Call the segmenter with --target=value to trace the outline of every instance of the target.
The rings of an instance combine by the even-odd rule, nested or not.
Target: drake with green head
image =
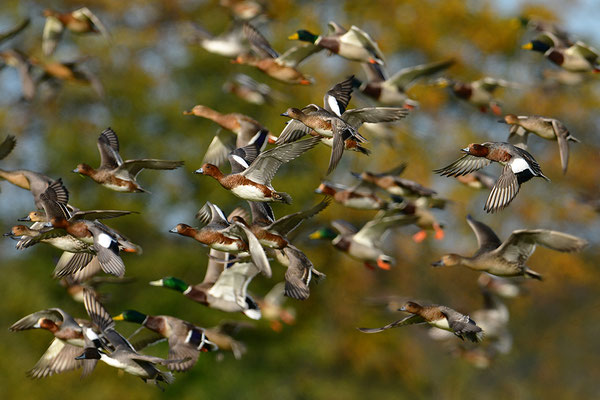
[[[118,321],[125,321],[139,324],[156,333],[157,335],[145,338],[140,342],[138,347],[134,336],[133,342],[136,349],[154,344],[167,338],[169,346],[168,360],[189,359],[186,361],[178,363],[173,363],[166,365],[169,369],[181,372],[189,370],[195,364],[198,359],[200,352],[215,351],[219,348],[215,344],[207,340],[204,329],[188,322],[171,316],[163,315],[154,316],[145,314],[135,310],[126,310],[112,319]]]
[[[316,35],[307,30],[299,30],[287,38],[291,40],[298,40],[314,44],[314,45],[352,61],[383,65],[384,63],[384,57],[377,44],[368,34],[354,25],[348,30],[331,20],[328,24],[328,31],[327,35]]]
[[[167,277],[149,283],[153,286],[162,286],[182,293],[187,297],[194,301],[207,306],[227,312],[242,312],[251,319],[261,319],[261,313],[257,304],[247,293],[247,287],[252,279],[259,273],[259,269],[251,262],[234,262],[224,269],[224,263],[227,263],[227,254],[211,249],[206,275],[203,282],[192,286],[180,279],[173,277]]]

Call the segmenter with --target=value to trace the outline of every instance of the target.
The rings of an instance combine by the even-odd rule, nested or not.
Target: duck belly
[[[240,185],[230,190],[233,194],[243,199],[253,201],[266,202],[271,201],[271,197],[266,195],[263,188],[252,185]]]
[[[44,241],[59,249],[65,251],[73,253],[84,252],[90,251],[89,245],[81,240],[69,235],[53,238]]]
[[[101,185],[111,190],[119,192],[130,192],[132,191],[129,185],[125,185],[125,186],[112,183],[105,183]]]
[[[375,247],[366,246],[360,243],[352,242],[348,250],[348,254],[355,259],[363,262],[376,263],[378,259],[383,253],[381,250]]]
[[[430,325],[440,329],[452,332],[446,318],[444,318],[437,320],[428,322],[429,324]]]
[[[343,205],[350,208],[368,210],[378,209],[382,208],[381,202],[371,197],[366,196],[364,197],[357,197],[346,200]]]

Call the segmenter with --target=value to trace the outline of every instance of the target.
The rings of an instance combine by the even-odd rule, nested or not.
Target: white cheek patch
[[[104,233],[101,233],[98,237],[98,244],[103,247],[106,248],[110,248],[111,243],[113,242],[112,238],[108,235]]]
[[[333,96],[328,95],[327,98],[327,103],[329,107],[337,116],[341,116],[341,112],[339,104],[336,98]]]
[[[234,160],[245,168],[248,168],[249,166],[249,164],[241,157],[237,155],[232,155],[232,157]]]
[[[531,169],[529,165],[525,159],[521,158],[515,158],[511,163],[511,170],[516,174],[526,170],[530,170],[531,172]]]

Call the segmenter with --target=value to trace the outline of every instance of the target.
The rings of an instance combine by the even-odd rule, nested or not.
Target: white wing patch
[[[336,115],[341,117],[341,112],[338,101],[337,100],[334,96],[328,95],[327,97],[327,101],[328,105],[332,112],[334,112]]]
[[[534,174],[526,160],[522,158],[514,158],[512,162],[511,163],[511,170],[516,174],[529,169],[532,173],[534,175],[536,174]]]
[[[249,166],[249,164],[241,157],[237,155],[232,155],[232,157],[234,160],[245,168],[248,168]]]
[[[98,244],[105,248],[109,248],[113,240],[110,236],[104,233],[101,233],[98,237]]]

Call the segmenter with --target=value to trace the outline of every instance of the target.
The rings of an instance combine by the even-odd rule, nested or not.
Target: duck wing
[[[534,251],[537,244],[553,250],[563,252],[569,252],[580,251],[589,244],[587,240],[568,234],[556,231],[540,229],[534,230],[518,230],[513,232],[510,236],[496,251],[500,256],[510,262],[525,263]]]
[[[492,161],[486,158],[474,156],[467,153],[449,165],[445,167],[438,169],[432,171],[443,176],[460,176],[465,175],[478,170],[491,164]]]
[[[324,49],[311,43],[306,44],[298,45],[293,47],[289,49],[281,55],[276,58],[276,62],[281,65],[287,66],[292,68],[296,68],[300,63],[310,56]]]
[[[49,220],[53,218],[62,218],[69,219],[71,215],[67,205],[69,197],[68,189],[62,184],[62,180],[61,178],[49,184],[45,191],[40,194],[39,198],[47,218]]]
[[[253,181],[265,185],[270,185],[272,179],[281,165],[290,161],[296,158],[305,152],[314,147],[320,142],[320,138],[310,138],[312,139],[283,144],[269,150],[262,152],[250,166],[240,174]]]
[[[218,279],[210,289],[207,294],[216,298],[231,302],[237,303],[244,310],[247,306],[246,300],[247,292],[247,287],[251,280],[260,272],[256,266],[250,262],[236,262],[222,272]]]
[[[244,23],[243,28],[243,32],[251,47],[255,52],[264,58],[270,58],[277,59],[279,55],[271,46],[265,37],[249,23]]]
[[[577,54],[584,58],[593,65],[597,63],[597,60],[599,56],[598,50],[597,50],[586,44],[578,40],[571,48]]]
[[[354,75],[352,75],[342,82],[338,83],[328,90],[324,97],[324,108],[328,111],[340,117],[345,111],[348,105],[352,95]]]
[[[217,281],[224,269],[224,267],[228,258],[228,253],[223,252],[211,248],[209,254],[206,272],[202,285],[209,287],[213,285]]]
[[[30,18],[26,18],[26,19],[22,21],[19,25],[15,26],[15,27],[1,33],[0,34],[0,43],[10,39],[15,36],[27,27],[30,23]]]
[[[84,350],[80,347],[71,345],[57,338],[54,338],[49,347],[32,369],[27,372],[27,376],[34,379],[43,378],[54,374],[73,370],[82,367],[84,362],[83,360],[76,360],[75,357],[79,356]]]
[[[312,129],[301,122],[293,119],[286,122],[286,125],[280,134],[275,144],[282,144],[287,143],[294,142],[298,140],[304,136],[310,133]]]
[[[79,327],[75,320],[68,314],[60,308],[50,308],[27,315],[16,322],[8,329],[11,331],[19,331],[38,328],[35,325],[43,318],[52,320],[56,324],[60,323],[62,324],[66,322],[70,325]]]
[[[236,140],[235,136],[227,132],[226,133],[221,129],[219,129],[210,143],[202,161],[202,163],[210,163],[219,166],[227,159],[229,154],[236,148]]]
[[[237,148],[228,155],[228,159],[231,166],[231,173],[236,174],[241,172],[248,168],[248,167],[258,156],[265,144],[269,131],[265,129],[258,132],[250,141],[246,146]]]
[[[384,65],[384,57],[376,42],[371,38],[369,34],[357,27],[352,25],[349,31],[341,37],[342,42],[358,45],[364,48],[370,52],[374,60],[377,64]]]
[[[406,117],[409,113],[409,109],[398,107],[368,107],[356,109],[348,110],[344,112],[341,118],[347,123],[356,129],[357,129],[364,123],[377,123],[397,121]]]
[[[555,119],[552,119],[552,127],[556,136],[559,147],[559,151],[563,173],[566,173],[569,157],[569,150],[568,141],[570,140],[578,142],[579,140],[574,138],[570,133],[564,124],[559,121]]]
[[[344,220],[335,220],[331,222],[332,227],[336,230],[343,236],[353,235],[357,233],[358,229],[350,223]]]
[[[393,211],[379,212],[374,219],[368,222],[354,235],[353,240],[364,245],[369,246],[377,245],[385,232],[394,227],[412,224],[419,218],[415,216],[408,216],[404,214],[398,213],[394,210]]]
[[[87,7],[84,7],[79,9],[72,12],[72,16],[77,19],[81,20],[86,19],[90,21],[97,30],[103,36],[107,39],[110,39],[110,35],[108,31],[104,25],[96,15],[90,11]]]
[[[112,170],[124,163],[119,153],[119,142],[116,133],[109,127],[102,132],[97,141],[97,145],[101,158],[100,168],[108,169]]]
[[[484,332],[468,315],[464,315],[448,307],[441,306],[440,309],[441,313],[446,317],[449,326],[455,335],[462,339],[466,338],[471,341],[477,343],[483,339]]]
[[[138,160],[128,160],[122,163],[119,167],[118,171],[116,171],[116,176],[122,175],[124,171],[127,171],[130,176],[136,177],[139,172],[143,169],[168,170],[172,170],[177,168],[183,165],[185,161],[158,160],[160,159],[140,159]]]
[[[86,224],[93,237],[93,246],[103,271],[110,274],[120,277],[124,275],[125,271],[125,266],[119,254],[119,243],[116,236],[106,226],[97,224],[97,220]]]
[[[304,300],[308,298],[310,294],[309,284],[312,277],[312,271],[314,267],[312,263],[301,250],[291,245],[288,245],[282,250],[289,259],[289,265],[285,274],[285,296],[300,300]]]
[[[509,134],[508,141],[513,145],[522,149],[527,150],[527,141],[529,132],[522,127],[517,125],[511,125],[509,130]]]
[[[15,136],[11,135],[7,135],[7,136],[4,141],[0,144],[0,160],[4,159],[7,155],[11,153],[16,144],[16,140]]]
[[[484,210],[489,213],[493,213],[504,208],[509,205],[511,201],[515,198],[520,189],[520,185],[517,177],[513,171],[509,162],[503,169],[502,173],[497,180],[495,185],[492,188],[484,207]]]
[[[87,210],[85,211],[79,210],[72,214],[70,220],[72,221],[84,219],[86,220],[103,219],[109,219],[131,214],[134,213],[139,213],[134,211],[116,210]]]
[[[473,231],[476,236],[478,244],[478,250],[474,256],[491,251],[501,246],[502,242],[490,227],[483,223],[474,219],[469,215],[466,216],[467,222]]]
[[[238,228],[241,234],[240,236],[245,239],[248,244],[249,252],[254,266],[264,275],[269,279],[272,275],[271,267],[265,252],[260,242],[248,227],[243,223],[234,221],[231,226]]]
[[[324,210],[332,201],[327,197],[321,201],[321,202],[309,209],[284,216],[271,224],[267,229],[276,232],[282,236],[286,236],[300,225],[304,220],[312,217]],[[263,205],[268,203],[259,203]]]
[[[268,226],[274,223],[275,219],[273,211],[270,205],[266,202],[262,202],[248,201],[251,210],[252,218],[252,223],[261,227]]]
[[[407,325],[418,324],[426,323],[427,322],[424,318],[420,316],[415,314],[416,315],[411,315],[406,317],[379,328],[356,328],[360,331],[364,333],[377,333],[389,329]]]
[[[51,55],[54,51],[58,43],[62,36],[64,30],[64,26],[61,21],[57,18],[53,16],[47,16],[46,19],[43,31],[42,42],[42,49],[45,56]]]
[[[429,76],[446,69],[453,65],[455,61],[451,59],[451,60],[429,63],[401,69],[389,78],[386,83],[397,87],[403,90],[411,85],[416,80],[422,77]]]

